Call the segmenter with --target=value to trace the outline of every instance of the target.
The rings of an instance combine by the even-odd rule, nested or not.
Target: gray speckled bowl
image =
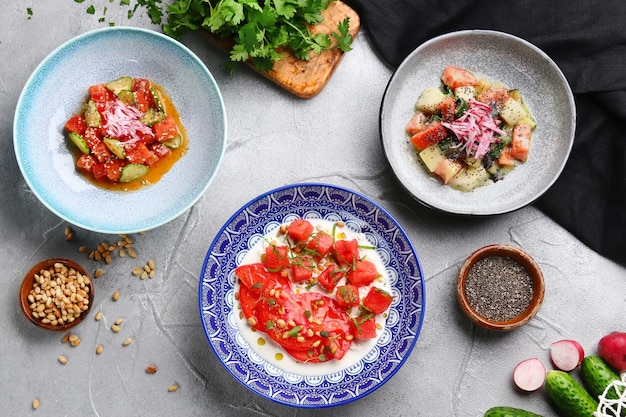
[[[408,192],[419,202],[429,207],[456,214],[487,215],[506,213],[530,204],[545,192],[558,178],[568,158],[573,142],[575,130],[575,105],[571,90],[563,74],[553,61],[537,47],[515,36],[495,31],[472,30],[449,33],[425,42],[410,54],[397,69],[388,83],[381,106],[380,125],[382,144],[387,158],[397,178]],[[528,160],[506,176],[504,180],[469,192],[462,192],[443,185],[439,180],[431,176],[422,165],[405,131],[405,126],[413,114],[416,100],[425,88],[440,85],[440,76],[446,65],[454,65],[520,90],[537,123]]]

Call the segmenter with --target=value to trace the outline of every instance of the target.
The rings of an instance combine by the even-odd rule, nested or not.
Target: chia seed
[[[480,315],[492,321],[500,322],[512,319],[520,315],[530,304],[534,291],[532,279],[527,270],[517,260],[504,256],[489,256],[478,261],[471,267],[466,277],[465,286],[465,293],[471,307]]]

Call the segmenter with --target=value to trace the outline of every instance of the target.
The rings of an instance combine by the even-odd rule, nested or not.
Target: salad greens
[[[234,44],[230,52],[231,61],[249,61],[260,71],[271,71],[274,62],[284,57],[284,48],[291,50],[297,59],[310,60],[310,53],[319,53],[326,49],[338,48],[343,51],[351,50],[352,37],[349,33],[349,18],[344,19],[331,34],[313,34],[310,29],[310,25],[315,25],[323,21],[322,13],[334,0],[177,0],[167,7],[167,22],[163,26],[164,33],[174,38],[178,38],[187,30],[206,30],[219,37],[232,40]]]

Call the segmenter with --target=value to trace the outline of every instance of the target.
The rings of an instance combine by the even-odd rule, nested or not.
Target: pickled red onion
[[[471,98],[468,102],[468,109],[458,118],[450,122],[444,122],[441,124],[454,133],[462,143],[462,147],[468,156],[472,156],[476,159],[480,159],[488,152],[490,145],[496,141],[496,134],[502,135],[506,134],[503,130],[499,128],[497,121],[492,117],[490,106]]]
[[[128,106],[119,100],[116,100],[111,107],[107,108],[104,113],[106,121],[106,131],[108,136],[118,139],[129,138],[133,141],[137,141],[141,140],[140,133],[143,135],[152,135],[152,130],[138,119],[144,116],[141,111],[134,107]]]

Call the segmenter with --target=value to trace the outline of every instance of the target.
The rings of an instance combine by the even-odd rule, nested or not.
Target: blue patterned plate
[[[372,392],[391,378],[407,359],[417,340],[424,318],[424,283],[420,264],[409,238],[391,215],[371,200],[350,190],[323,184],[298,184],[273,190],[254,199],[234,214],[217,234],[205,258],[199,286],[199,303],[201,319],[208,340],[215,353],[225,367],[235,378],[252,391],[275,402],[297,407],[310,408],[330,407],[351,402]],[[304,364],[277,362],[260,353],[256,339],[260,334],[246,336],[239,326],[239,309],[235,298],[237,279],[233,272],[258,239],[294,218],[320,219],[336,222],[341,220],[354,232],[363,233],[377,249],[378,254],[384,263],[394,297],[381,335],[374,343],[352,355],[352,359],[333,360],[323,364]]]

